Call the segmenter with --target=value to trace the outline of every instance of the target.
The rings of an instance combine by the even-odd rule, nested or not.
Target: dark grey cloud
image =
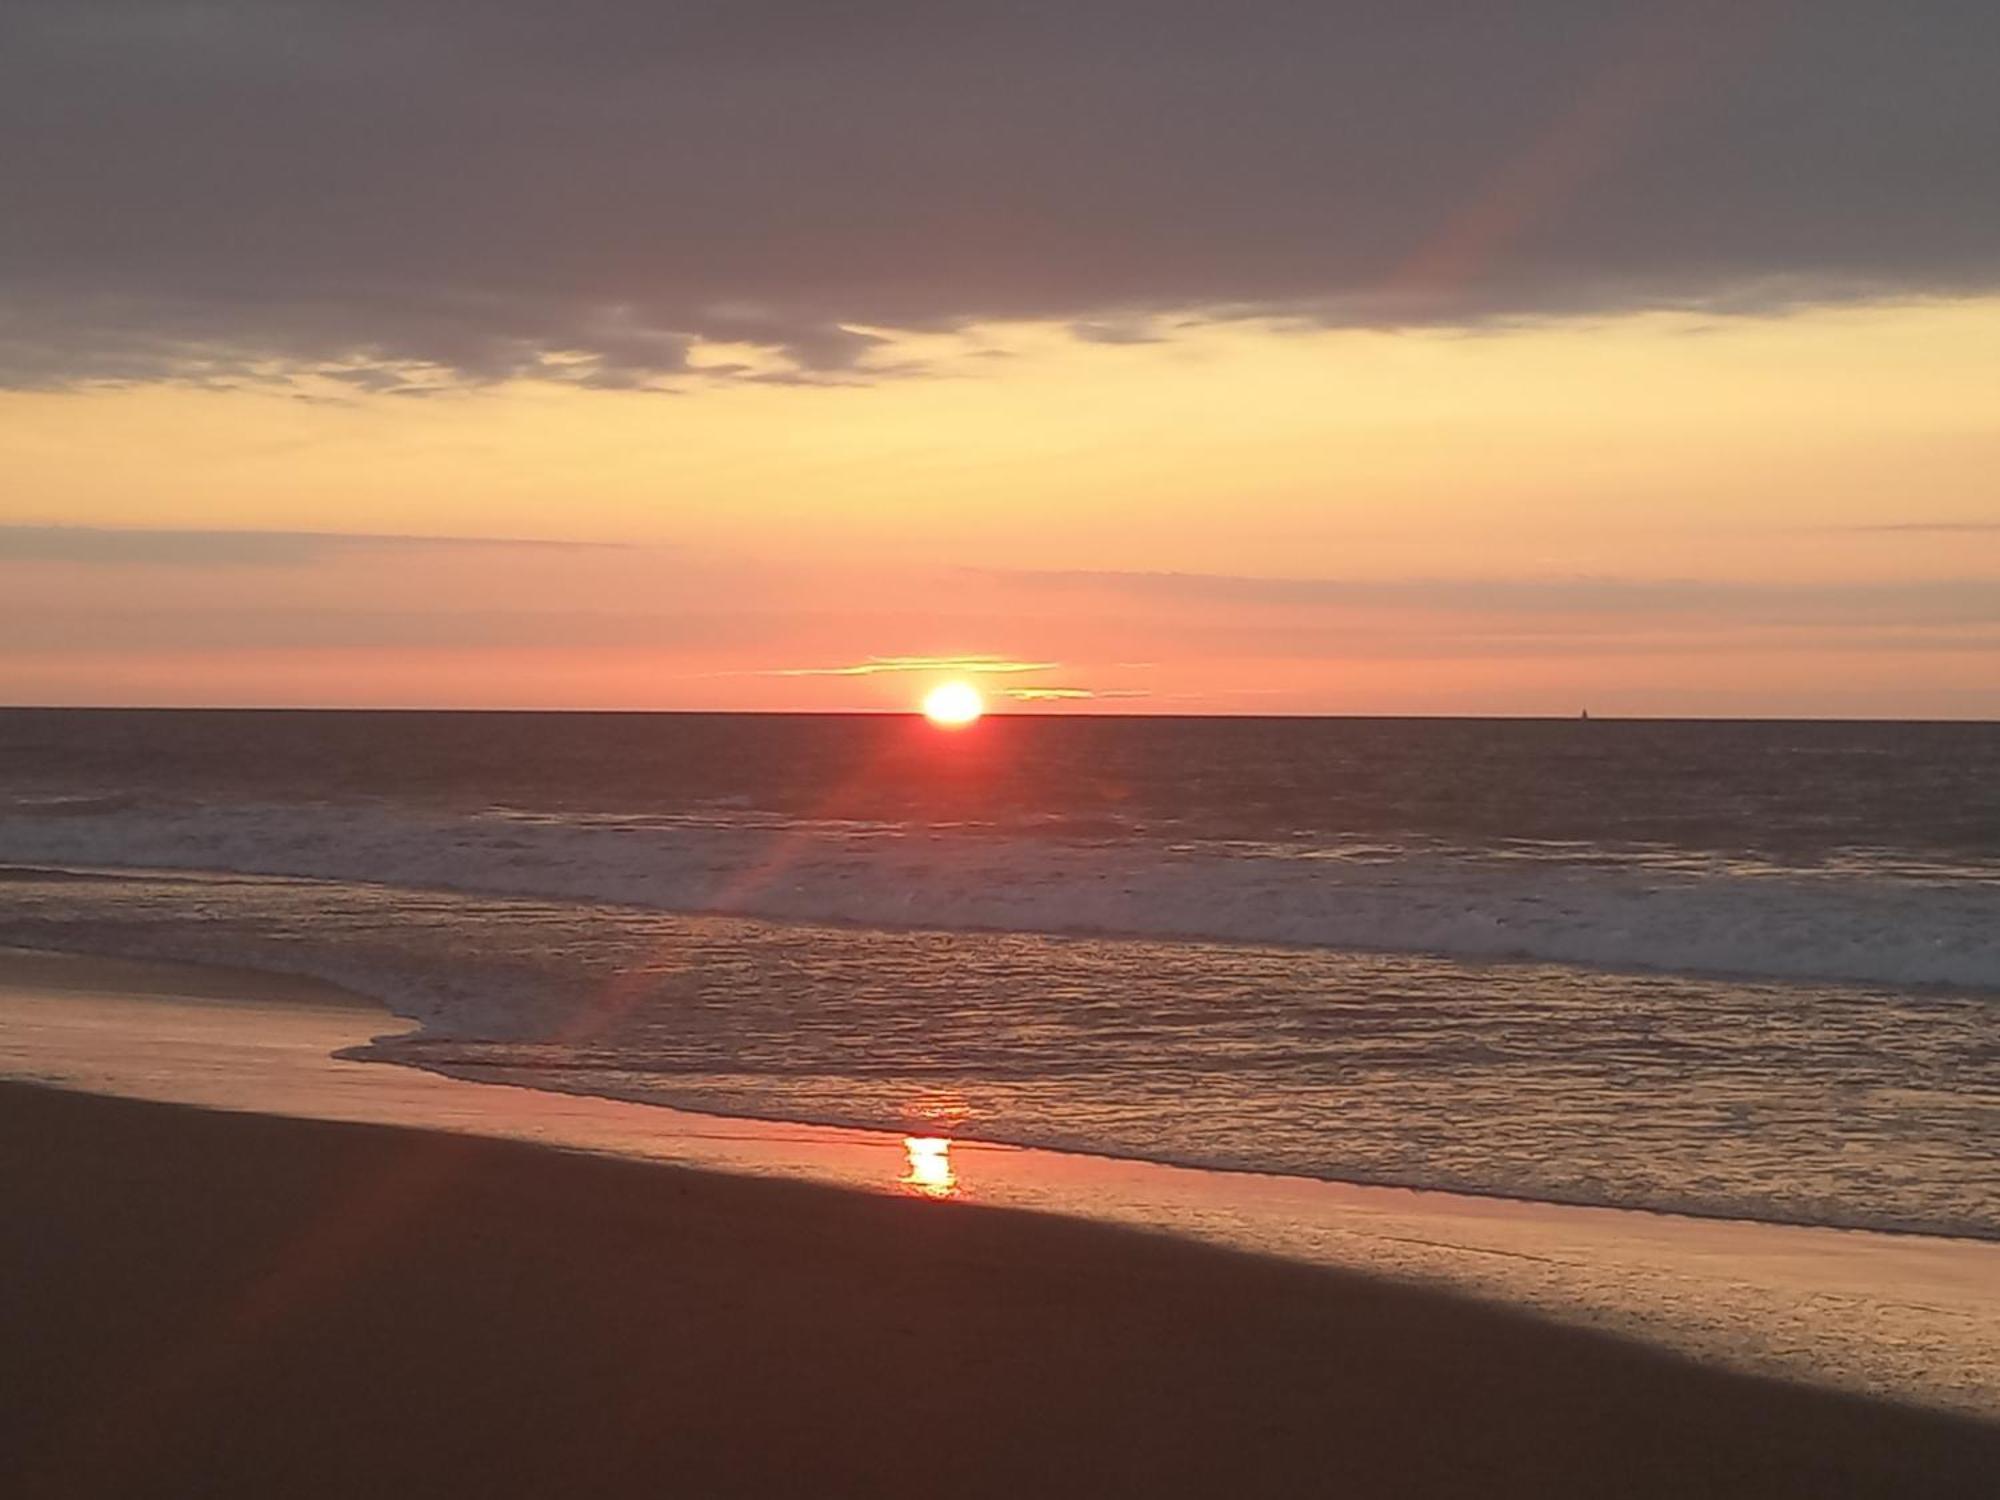
[[[2000,8],[1961,0],[1523,0],[1019,0],[977,7],[916,0],[173,0],[9,0],[0,24],[0,383],[26,387],[169,377],[227,382],[331,363],[358,385],[394,389],[538,376],[618,389],[676,380],[702,340],[747,342],[784,357],[784,378],[851,378],[868,368],[874,329],[938,329],[982,318],[1057,317],[1096,339],[1156,336],[1177,317],[1264,314],[1316,324],[1466,323],[1648,307],[1753,311],[1842,297],[1983,292],[2000,280],[2000,112],[1991,105]]]
[[[548,540],[236,529],[103,528],[82,526],[0,523],[0,562],[17,561],[200,567],[287,567],[309,565],[347,554],[479,549],[528,550],[598,550],[610,544]]]
[[[983,570],[984,575],[1042,593],[1099,595],[1178,608],[1203,605],[1371,610],[1395,609],[1490,619],[1525,616],[1596,621],[1619,628],[1643,618],[1760,626],[1934,627],[2000,625],[2000,577],[1966,577],[1904,581],[1766,582],[1696,579],[1589,577],[1517,578],[1295,578],[1164,572]]]

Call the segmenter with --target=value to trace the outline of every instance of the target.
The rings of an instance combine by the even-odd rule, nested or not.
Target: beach
[[[0,473],[0,1500],[1353,1498],[2000,1497],[2000,366],[1998,5],[1039,3],[1004,5],[8,0],[0,21]]]
[[[769,1177],[781,1147],[824,1178],[885,1144],[712,1119],[740,1171],[606,1158],[661,1110],[484,1086],[309,1053],[384,1021],[324,987],[168,966],[9,954],[9,1074],[28,1078],[41,1015],[42,1079],[148,1093],[136,1056],[150,1055],[161,1089],[225,1107],[147,1102],[16,1083],[0,1086],[0,1191],[5,1193],[5,1446],[30,1495],[658,1494],[1523,1494],[1981,1494],[2000,1470],[2000,1427],[1983,1419],[1746,1374],[1453,1290],[1050,1214],[951,1201],[888,1177],[877,1192]],[[365,1098],[458,1128],[413,1129],[273,1115],[283,1095],[302,1113],[361,1115]],[[556,1111],[513,1110],[520,1141],[491,1138],[513,1098]],[[198,1040],[215,1060],[206,1080],[176,1049]],[[94,1080],[74,1072],[86,1050],[107,1070]],[[1516,1235],[1551,1234],[1523,1207]]]
[[[1714,1371],[1632,1345],[1435,1293],[1071,1221],[625,1163],[470,1137],[213,1112],[11,1087],[0,1091],[4,1146],[5,1446],[24,1495],[995,1494],[1797,1495],[1986,1493],[2000,1462],[2000,1431],[1989,1425]]]

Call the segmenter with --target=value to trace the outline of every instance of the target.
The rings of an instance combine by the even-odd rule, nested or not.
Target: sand
[[[350,1049],[409,1024],[363,998],[314,981],[182,965],[0,950],[0,1075],[102,1094],[260,1113],[447,1130],[734,1173],[802,1178],[831,1185],[924,1196],[945,1213],[971,1201],[1169,1231],[1231,1248],[1451,1289],[1581,1326],[1636,1337],[1714,1365],[2000,1419],[2000,1244],[1562,1205],[1241,1173],[1222,1173],[957,1140],[946,1156],[913,1157],[900,1134],[739,1119],[462,1079],[353,1059]]]
[[[329,1055],[405,1023],[341,990],[267,975],[0,952],[0,1074],[66,1087],[0,1085],[0,1492],[10,1495],[1430,1495],[2000,1494],[2000,1435],[1989,1402],[1998,1245],[1733,1223],[1212,1173],[957,1143],[949,1183],[925,1182],[897,1136],[735,1120],[467,1082]],[[1818,1381],[1864,1379],[1976,1414],[1956,1415],[1725,1370],[1745,1353]],[[1615,1313],[1654,1343],[1627,1341],[1522,1310],[1539,1304],[1600,1325]],[[1093,1216],[1175,1226],[1176,1238],[1083,1221]],[[1284,1259],[1201,1246],[1198,1236],[1284,1251]],[[973,1200],[1061,1208],[1061,1215],[980,1207]]]
[[[22,1496],[1009,1495],[1990,1495],[2000,1477],[2000,1427],[1701,1367],[1654,1350],[1435,1292],[1078,1221],[632,1163],[460,1135],[225,1113],[8,1085],[0,1088],[0,1450]]]

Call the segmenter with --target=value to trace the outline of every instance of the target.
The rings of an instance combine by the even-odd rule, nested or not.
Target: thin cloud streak
[[[1400,608],[1439,614],[1629,618],[1647,616],[1695,617],[1744,624],[1886,625],[1954,625],[2000,623],[2000,578],[1980,577],[1879,581],[1773,582],[1679,578],[1561,577],[1421,578],[1322,578],[1105,570],[977,570],[984,577],[1051,594],[1101,594],[1169,606],[1332,609]]]
[[[480,549],[510,551],[623,551],[622,544],[550,539],[214,528],[129,528],[42,524],[0,523],[0,562],[14,561],[184,567],[293,567],[310,565],[346,554]]]
[[[1018,661],[999,656],[974,655],[953,657],[871,657],[866,662],[834,667],[768,669],[754,675],[786,677],[859,677],[893,673],[955,672],[969,674],[1014,674],[1054,670],[1062,665],[1057,661]]]
[[[1860,524],[1830,529],[1851,533],[1874,534],[1957,535],[2000,534],[2000,521],[1916,521],[1910,522]]]
[[[1001,695],[1022,702],[1092,701],[1120,699],[1129,700],[1152,696],[1148,691],[1136,689],[1092,689],[1073,687],[1025,687],[1001,689]]]

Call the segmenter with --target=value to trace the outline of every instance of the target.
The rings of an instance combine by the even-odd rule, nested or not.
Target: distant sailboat
[[[1579,715],[1579,719],[1583,721],[1588,721],[1591,717],[1588,709],[1583,709]]]

